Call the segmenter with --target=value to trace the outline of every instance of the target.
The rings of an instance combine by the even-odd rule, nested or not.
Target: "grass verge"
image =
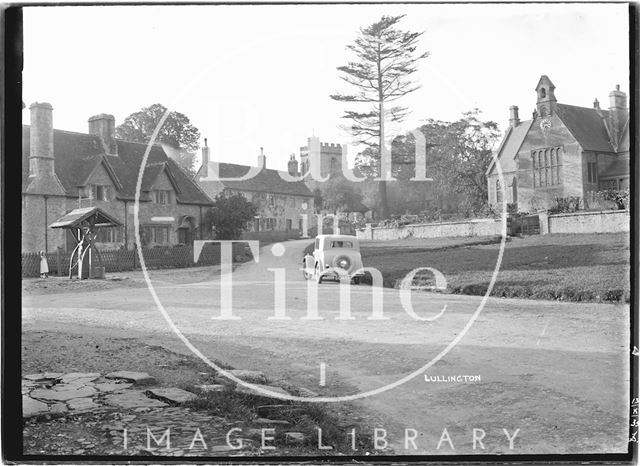
[[[630,302],[630,242],[628,233],[605,234],[543,235],[512,239],[506,243],[502,260],[491,296],[581,302]],[[378,268],[384,276],[384,286],[393,287],[410,272],[419,267],[432,267],[443,273],[447,281],[447,286],[444,292],[457,294],[486,295],[497,262],[500,245],[499,238],[484,238],[414,239],[407,241],[381,242],[360,242],[364,265]],[[413,285],[427,288],[435,285],[431,272],[417,273]]]

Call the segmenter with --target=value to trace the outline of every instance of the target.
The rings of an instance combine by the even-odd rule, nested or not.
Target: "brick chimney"
[[[517,127],[520,123],[518,111],[519,110],[517,106],[512,106],[509,108],[510,112],[510,116],[509,123],[512,128],[513,128]]]
[[[54,144],[52,115],[53,107],[48,103],[41,103],[35,102],[30,107],[30,143],[29,166],[29,183],[27,187],[27,192],[35,194],[53,195],[56,194],[66,194],[55,172]]]
[[[593,103],[593,108],[596,109],[600,110],[600,104],[597,98],[596,98]]]
[[[115,119],[113,115],[103,114],[93,116],[88,119],[89,127],[89,134],[98,136],[101,140],[105,154],[110,155],[117,155],[117,144],[115,140]]]
[[[261,147],[260,150],[260,154],[258,157],[258,167],[262,169],[266,169],[266,157],[263,152],[263,147]]]
[[[200,170],[198,172],[198,176],[202,178],[208,178],[208,167],[210,159],[210,155],[209,148],[207,142],[207,138],[204,138],[204,145],[202,148],[202,161]]]
[[[627,97],[625,93],[620,90],[620,86],[616,84],[616,89],[609,94],[610,103],[609,108],[610,127],[612,128],[612,136],[614,148],[617,148],[623,130],[629,116],[627,105]]]
[[[298,163],[295,157],[295,154],[291,154],[288,163],[288,173],[293,176],[298,176]]]

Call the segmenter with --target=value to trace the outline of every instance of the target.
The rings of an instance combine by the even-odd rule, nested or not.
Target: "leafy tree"
[[[335,177],[323,183],[322,188],[323,207],[335,214],[339,212],[350,211],[351,208],[361,203],[362,199],[362,195],[356,190],[352,183],[341,177]]]
[[[356,142],[366,145],[370,151],[370,156],[375,163],[371,167],[371,174],[384,175],[384,169],[381,165],[381,150],[385,142],[385,122],[401,122],[408,114],[408,108],[400,105],[386,106],[420,88],[410,78],[417,70],[417,61],[427,57],[428,53],[416,54],[418,40],[423,33],[419,33],[399,30],[395,26],[404,16],[384,16],[377,22],[361,30],[353,43],[346,48],[353,52],[358,60],[337,68],[342,73],[341,78],[353,88],[353,94],[336,94],[329,96],[334,100],[352,103],[366,104],[368,108],[363,111],[346,110],[342,117],[352,122],[343,128],[356,138]],[[385,181],[378,181],[379,201],[379,213],[382,218],[389,216]]]
[[[257,214],[257,208],[253,203],[249,201],[241,194],[229,194],[222,192],[215,197],[214,201],[214,205],[205,213],[204,220],[205,225],[210,225],[215,233],[216,239],[223,240],[230,240],[239,239],[243,232],[246,230],[248,222],[252,221]]]
[[[417,214],[417,201],[423,193],[429,193],[440,211],[453,211],[473,215],[482,210],[487,202],[487,183],[485,173],[492,159],[492,151],[500,135],[495,121],[481,121],[481,113],[477,108],[463,114],[459,121],[449,122],[429,119],[418,129],[425,135],[427,158],[427,176],[434,180],[430,182],[410,181],[415,175],[415,136],[411,133],[395,138],[392,144],[392,174],[401,181],[394,192],[394,212],[399,213],[407,208]],[[357,155],[365,167],[370,162],[370,153],[366,150]]]
[[[184,114],[174,111],[170,111],[159,132],[156,142],[165,144],[169,147],[167,152],[179,165],[190,173],[194,173],[195,152],[199,149],[200,131],[191,124],[189,118]],[[116,136],[122,139],[135,142],[148,143],[163,116],[167,112],[167,108],[160,104],[154,104],[128,116],[120,126],[116,127]]]

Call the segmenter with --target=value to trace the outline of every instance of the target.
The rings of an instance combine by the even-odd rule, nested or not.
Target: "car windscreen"
[[[353,248],[353,243],[350,241],[331,241],[331,248]]]

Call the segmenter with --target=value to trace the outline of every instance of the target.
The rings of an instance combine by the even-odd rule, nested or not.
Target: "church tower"
[[[538,116],[543,117],[552,115],[555,111],[557,100],[554,93],[555,87],[547,75],[542,75],[536,87],[537,99],[536,107]]]

